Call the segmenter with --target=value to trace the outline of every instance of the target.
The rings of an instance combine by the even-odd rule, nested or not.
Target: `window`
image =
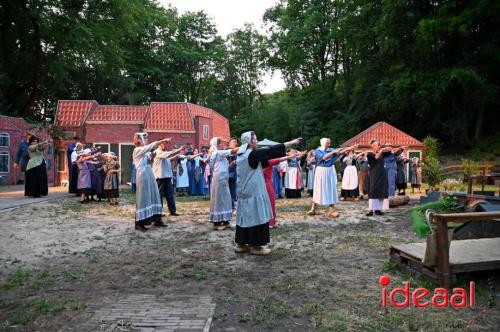
[[[0,146],[3,147],[9,147],[10,145],[10,138],[9,134],[5,133],[0,133]]]
[[[58,150],[57,155],[57,170],[60,172],[65,172],[67,167],[67,155],[65,150]]]
[[[209,138],[209,125],[204,125],[203,128],[203,139],[208,140]]]
[[[110,152],[109,143],[94,143],[94,147],[96,148],[100,148],[100,152],[105,153],[106,153]]]
[[[0,152],[0,173],[8,173],[9,171],[9,153],[7,152]]]

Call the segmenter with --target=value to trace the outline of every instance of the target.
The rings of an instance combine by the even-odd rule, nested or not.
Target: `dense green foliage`
[[[330,136],[337,144],[377,121],[387,121],[418,138],[431,134],[444,142],[467,142],[496,132],[498,123],[500,60],[500,32],[498,28],[500,2],[493,0],[458,1],[384,0],[279,0],[263,15],[270,32],[265,36],[247,24],[225,38],[219,35],[213,22],[202,12],[178,13],[175,8],[164,8],[151,0],[36,0],[18,1],[0,0],[0,112],[35,119],[52,118],[57,99],[94,99],[101,103],[143,104],[152,101],[189,101],[211,107],[230,118],[233,133],[237,135],[248,129],[256,130],[260,137],[281,140],[297,135],[305,136],[308,147],[316,145],[320,136]],[[285,78],[287,89],[271,95],[260,94],[263,72],[277,69]]]

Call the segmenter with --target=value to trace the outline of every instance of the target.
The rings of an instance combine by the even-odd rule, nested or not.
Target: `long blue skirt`
[[[276,198],[282,198],[282,193],[283,183],[280,176],[277,166],[273,166],[273,174],[272,179],[274,187]]]

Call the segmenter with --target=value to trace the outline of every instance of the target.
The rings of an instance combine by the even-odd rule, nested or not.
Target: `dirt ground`
[[[75,198],[64,198],[21,207],[0,214],[0,331],[56,331],[106,293],[150,293],[196,295],[210,295],[217,302],[211,331],[260,331],[265,330],[288,331],[441,331],[478,330],[497,331],[500,324],[499,298],[486,276],[465,276],[458,283],[465,286],[472,277],[476,282],[476,308],[470,309],[405,308],[381,310],[381,288],[377,282],[381,274],[391,276],[391,285],[401,286],[404,281],[411,280],[412,287],[436,287],[424,277],[415,281],[389,263],[388,252],[391,244],[420,241],[411,231],[408,206],[393,209],[383,217],[365,217],[366,202],[343,202],[337,206],[341,216],[336,219],[328,219],[322,214],[312,217],[306,215],[310,202],[309,198],[277,201],[279,227],[272,231],[272,255],[261,257],[233,253],[234,228],[219,232],[213,231],[208,221],[209,202],[201,199],[177,198],[179,217],[167,217],[168,228],[153,228],[144,234],[133,230],[134,198],[129,191],[123,189],[120,206],[110,206],[104,203],[79,204]]]

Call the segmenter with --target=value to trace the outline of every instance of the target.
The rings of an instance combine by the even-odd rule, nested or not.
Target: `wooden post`
[[[436,218],[437,226],[437,271],[438,282],[439,286],[450,290],[451,284],[451,277],[449,263],[449,256],[448,235],[447,222],[439,218]]]
[[[473,181],[472,176],[469,176],[468,179],[468,194],[472,194],[472,189]]]

